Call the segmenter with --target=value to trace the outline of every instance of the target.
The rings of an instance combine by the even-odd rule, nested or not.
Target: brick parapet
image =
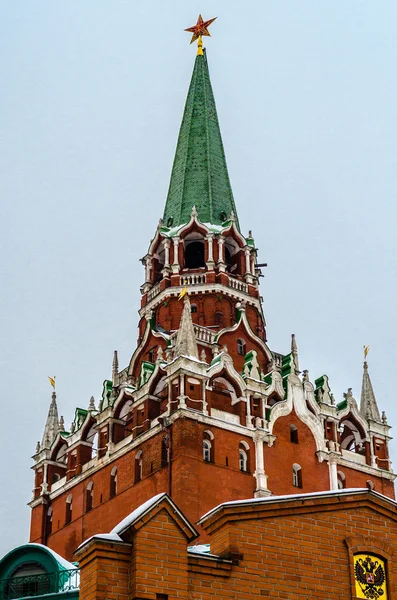
[[[131,558],[131,544],[94,538],[75,552],[79,561],[80,573],[80,600],[130,600]]]

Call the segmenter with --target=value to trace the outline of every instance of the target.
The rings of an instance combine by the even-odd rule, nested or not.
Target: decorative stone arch
[[[210,384],[215,392],[218,387],[219,391],[229,392],[231,398],[232,404],[236,403],[238,398],[237,393],[238,392],[240,397],[242,395],[241,390],[235,382],[229,378],[227,372],[225,372],[214,376],[210,379]]]
[[[221,338],[226,334],[235,332],[241,328],[242,332],[239,336],[248,338],[254,342],[262,350],[264,355],[268,360],[268,365],[272,364],[273,356],[270,350],[267,345],[251,328],[247,318],[245,310],[241,310],[240,317],[239,319],[233,326],[222,329],[218,334],[216,338],[217,343],[221,345]],[[265,365],[260,365],[266,370]]]
[[[346,450],[350,450],[356,452],[360,444],[364,444],[366,440],[366,432],[357,419],[355,419],[354,415],[350,414],[347,418],[342,419],[339,424],[339,430],[341,437],[341,448]]]
[[[92,444],[94,439],[97,434],[96,424],[96,420],[91,413],[88,413],[87,418],[81,429],[81,440]]]
[[[155,252],[160,243],[167,237],[164,233],[160,231],[159,226],[156,231],[155,235],[153,239],[150,243],[148,250],[148,255],[153,255]]]
[[[364,418],[363,418],[358,409],[356,400],[354,398],[350,398],[347,405],[345,409],[339,411],[337,415],[339,420],[339,424],[341,424],[345,421],[349,421],[353,423],[360,432],[361,432],[363,440],[369,441],[368,430],[368,424]]]
[[[239,372],[234,368],[232,359],[227,355],[221,353],[219,356],[219,360],[208,369],[208,374],[211,382],[215,377],[222,377],[229,381],[233,387],[237,388],[236,393],[237,396],[243,396],[246,389],[246,385],[244,380]]]
[[[113,412],[113,418],[121,420],[129,420],[125,418],[131,411],[134,402],[134,398],[132,395],[124,393],[119,397],[114,405]]]
[[[54,461],[66,466],[67,460],[67,452],[68,446],[67,441],[63,439],[58,435],[58,436],[54,442],[51,452],[50,460]]]
[[[139,370],[136,369],[141,363],[143,359],[142,358],[146,351],[148,344],[150,336],[154,338],[159,340],[157,345],[161,345],[160,341],[165,342],[165,337],[161,333],[152,329],[149,320],[146,325],[145,331],[140,343],[134,352],[131,358],[128,368],[128,376],[130,377],[134,375],[134,372],[136,372],[136,378],[139,374]],[[159,367],[156,365],[156,369]],[[155,374],[155,370],[153,374]]]
[[[226,238],[230,237],[234,239],[241,249],[245,247],[247,244],[247,242],[243,235],[241,234],[237,228],[235,221],[232,221],[231,225],[227,226],[222,232],[222,235]]]
[[[161,342],[165,343],[165,339],[163,335],[159,332],[152,329],[150,324],[151,323],[147,322],[145,332],[140,343],[131,358],[130,363],[128,367],[128,376],[130,377],[135,375],[136,380],[138,380],[140,368],[142,363],[145,359],[143,358],[149,347],[149,343],[150,335],[158,341],[157,346],[162,346]],[[157,370],[161,368],[157,363],[150,379],[157,374]],[[146,386],[149,380],[138,390],[140,391]]]
[[[159,394],[163,393],[164,389],[167,390],[167,373],[162,369],[156,372],[156,375],[150,378],[149,393],[154,396],[159,396]]]
[[[191,217],[188,223],[182,226],[180,230],[178,231],[178,235],[182,241],[185,237],[190,233],[194,231],[198,231],[205,237],[209,232],[210,234],[210,230],[203,222],[199,221],[197,212],[193,206]]]

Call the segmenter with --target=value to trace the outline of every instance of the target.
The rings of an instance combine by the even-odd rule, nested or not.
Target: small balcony
[[[70,592],[67,597],[74,598],[78,598],[80,574],[79,569],[67,570],[51,573],[43,573],[25,576],[16,576],[12,578],[0,580],[0,598],[3,600],[9,600],[27,598],[38,598],[50,594],[66,593]]]
[[[206,274],[204,273],[199,273],[193,274],[192,273],[181,276],[180,281],[180,285],[183,286],[190,286],[201,285],[206,283]]]

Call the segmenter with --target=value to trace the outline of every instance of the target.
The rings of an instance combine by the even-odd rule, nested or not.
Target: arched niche
[[[203,268],[205,267],[205,241],[204,236],[200,233],[196,231],[192,231],[186,235],[183,241],[184,245],[184,266],[186,269],[193,270]]]
[[[152,272],[151,277],[153,285],[159,282],[162,278],[162,270],[165,264],[165,254],[164,239],[158,245],[153,255],[152,262]]]
[[[224,247],[224,255],[226,267],[226,271],[232,275],[237,276],[241,276],[243,273],[243,261],[245,260],[243,251],[241,252],[242,248],[234,238],[230,236],[225,238]]]

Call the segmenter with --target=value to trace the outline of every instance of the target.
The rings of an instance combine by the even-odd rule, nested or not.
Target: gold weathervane
[[[365,346],[364,344],[363,348],[364,356],[364,361],[366,361],[366,358],[370,348],[370,346]]]
[[[55,383],[56,377],[54,374],[54,377],[52,377],[48,376],[48,379],[50,383],[54,390],[55,392]]]
[[[192,38],[190,44],[197,40],[199,41],[197,42],[198,48],[197,55],[203,55],[203,51],[202,46],[203,48],[202,36],[211,36],[207,28],[215,21],[216,17],[206,21],[204,21],[201,14],[200,14],[197,21],[196,25],[189,28],[185,29],[185,31],[193,33]]]

